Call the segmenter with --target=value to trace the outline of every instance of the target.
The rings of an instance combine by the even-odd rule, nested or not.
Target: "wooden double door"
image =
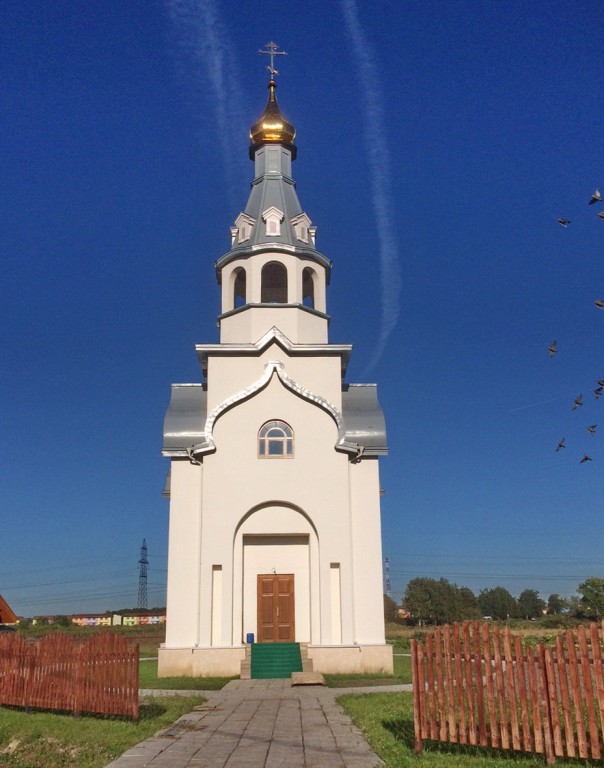
[[[294,574],[259,574],[257,578],[257,622],[258,642],[295,642],[295,611]]]

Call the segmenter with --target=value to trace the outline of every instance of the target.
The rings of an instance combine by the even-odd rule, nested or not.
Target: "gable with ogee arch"
[[[297,383],[287,375],[284,364],[280,361],[270,361],[266,363],[264,374],[255,383],[224,401],[214,408],[207,418],[204,431],[204,439],[190,448],[188,452],[191,459],[196,460],[206,454],[214,452],[216,448],[213,433],[215,423],[222,415],[240,403],[251,398],[266,387],[275,374],[286,388],[304,400],[317,406],[330,415],[336,424],[338,431],[338,438],[334,446],[335,450],[356,454],[358,453],[358,445],[347,441],[344,421],[341,413],[336,407],[320,396],[311,392]]]

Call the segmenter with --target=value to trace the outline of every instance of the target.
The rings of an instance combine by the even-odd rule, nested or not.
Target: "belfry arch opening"
[[[233,307],[235,308],[243,306],[247,303],[246,296],[246,287],[247,278],[245,269],[243,267],[239,267],[234,271],[233,294]]]
[[[303,269],[302,278],[302,287],[303,291],[302,302],[304,306],[314,309],[316,299],[315,295],[317,278],[316,272],[309,267]]]
[[[261,303],[279,303],[283,304],[287,303],[288,297],[288,285],[287,270],[285,266],[278,262],[269,262],[262,268],[261,281]]]

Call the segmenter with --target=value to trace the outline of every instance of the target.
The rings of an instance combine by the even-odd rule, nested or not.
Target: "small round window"
[[[293,458],[293,431],[289,425],[281,421],[274,420],[266,423],[261,428],[258,435],[258,456],[261,458]]]

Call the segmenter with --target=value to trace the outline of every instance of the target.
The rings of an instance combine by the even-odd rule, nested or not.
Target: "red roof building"
[[[1,595],[0,596],[0,624],[11,624],[16,623],[18,619],[16,615]]]

